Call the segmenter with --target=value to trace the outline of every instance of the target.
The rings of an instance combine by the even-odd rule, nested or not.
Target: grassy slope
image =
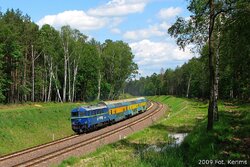
[[[226,103],[223,105],[221,105],[220,112],[220,120],[214,124],[214,130],[208,133],[204,130],[206,127],[206,122],[202,123],[199,127],[195,128],[187,137],[181,147],[183,156],[186,164],[190,164],[193,166],[198,163],[198,161],[202,159],[215,160],[223,160],[226,166],[231,166],[227,164],[229,160],[247,160],[249,166],[250,160],[250,149],[249,151],[250,143],[250,104],[243,104],[239,105],[235,104]],[[246,165],[240,165],[234,164],[234,166],[248,166]],[[214,164],[211,166],[218,166],[218,164]],[[215,163],[215,161],[212,162]]]
[[[250,104],[245,105],[225,104],[219,104],[220,116],[220,121],[215,123],[214,130],[208,133],[206,131],[206,122],[207,104],[198,101],[180,98],[165,96],[148,97],[153,100],[162,102],[169,105],[170,111],[157,123],[118,142],[104,146],[99,149],[95,152],[84,156],[81,158],[70,158],[64,161],[60,166],[165,166],[174,167],[191,166],[206,166],[204,165],[199,165],[199,160],[205,159],[206,160],[222,160],[226,163],[228,159],[248,160],[249,165],[249,154],[250,118]],[[168,138],[168,133],[172,133],[175,132],[190,132],[180,147],[168,147],[161,152],[157,152],[152,149],[152,146],[160,148],[164,148],[171,139]],[[209,166],[218,166],[218,164],[213,164]]]
[[[59,103],[40,103],[36,104],[32,103],[31,104],[19,105],[0,105],[0,156],[6,154],[20,150],[47,142],[52,141],[54,133],[54,139],[61,138],[73,134],[70,123],[70,111],[73,107],[81,105],[78,103],[67,103],[63,104]]]

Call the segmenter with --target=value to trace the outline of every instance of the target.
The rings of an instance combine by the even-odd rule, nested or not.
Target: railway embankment
[[[31,104],[8,105],[0,105],[0,156],[8,154],[31,147],[46,143],[55,140],[69,136],[74,134],[71,128],[70,117],[70,112],[72,108],[84,104],[82,103],[29,103]]]
[[[219,107],[220,120],[216,123],[213,131],[207,133],[206,130],[207,103],[192,99],[180,98],[169,96],[155,96],[153,97],[148,97],[149,99],[161,102],[169,106],[170,112],[166,112],[165,116],[160,120],[156,122],[151,126],[145,129],[127,137],[115,143],[103,146],[96,151],[80,158],[72,157],[66,160],[64,160],[60,166],[173,166],[177,167],[190,166],[206,166],[210,165],[202,163],[211,163],[211,166],[218,166],[218,163],[224,163],[224,166],[233,165],[227,163],[242,163],[237,166],[246,166],[245,163],[249,164],[249,140],[250,104],[241,104],[220,102]],[[187,134],[187,135],[182,143],[173,146],[173,141],[172,134]]]

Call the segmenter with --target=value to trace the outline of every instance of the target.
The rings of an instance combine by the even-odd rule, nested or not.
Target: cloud
[[[120,34],[121,32],[121,30],[117,28],[112,28],[110,31],[115,34]]]
[[[178,7],[171,7],[169,8],[164,8],[159,11],[158,16],[160,18],[165,20],[169,19],[178,15],[182,12],[182,9]]]
[[[163,30],[165,31],[169,30],[167,29],[171,27],[170,26],[168,23],[164,22],[163,22],[159,24],[158,27]]]
[[[178,46],[172,43],[168,42],[154,42],[147,39],[146,40],[142,40],[138,42],[130,43],[129,45],[132,49],[132,51],[135,56],[135,57],[134,61],[138,64],[139,68],[142,72],[143,75],[149,75],[150,73],[160,71],[161,67],[166,68],[173,68],[184,63],[186,61],[193,57],[193,56],[189,50],[184,51],[180,50]]]
[[[74,28],[81,30],[79,31],[94,30],[99,29],[105,27],[105,26],[109,28],[109,29],[113,29],[119,25],[123,20],[123,16],[134,13],[142,12],[147,4],[148,0],[112,0],[110,1],[104,5],[94,8],[87,10],[89,11],[73,10],[66,11],[53,15],[49,15],[45,16],[36,23],[40,26],[41,26],[45,24],[49,24],[57,28],[59,28],[64,25],[69,25]]]
[[[123,36],[125,39],[134,40],[144,39],[156,36],[163,36],[164,34],[165,33],[157,28],[159,27],[153,26],[151,27],[146,29],[142,29],[131,31],[127,31]]]
[[[153,37],[158,37],[166,35],[167,30],[170,26],[165,22],[162,22],[162,23],[149,26],[148,28],[135,30],[127,31],[123,34],[123,38],[130,40],[138,40],[147,39]]]
[[[127,15],[133,13],[143,12],[144,9],[148,1],[149,0],[112,0],[105,4],[105,5],[90,9],[87,12],[88,14],[94,16],[110,16],[122,16]]]
[[[44,17],[37,22],[38,25],[41,26],[44,24],[49,24],[57,28],[61,28],[60,27],[65,25],[69,25],[73,28],[79,29],[81,31],[90,30],[99,29],[103,27],[108,24],[109,20],[104,18],[100,18],[87,15],[84,11],[74,10],[70,11],[65,11],[61,13],[59,13],[55,15],[48,15]]]
[[[113,28],[119,25],[123,20],[123,18],[121,17],[110,17],[112,18],[107,18],[109,21],[109,28]]]

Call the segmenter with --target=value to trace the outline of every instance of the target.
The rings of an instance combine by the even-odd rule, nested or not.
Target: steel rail
[[[163,107],[164,106],[159,103],[155,103],[157,104],[157,108],[152,112],[144,117],[129,124],[119,128],[113,131],[109,131],[106,133],[100,136],[96,136],[91,138],[87,141],[82,142],[78,143],[75,144],[65,148],[58,151],[51,152],[43,156],[38,157],[28,161],[21,163],[15,166],[34,166],[42,163],[51,159],[55,158],[60,155],[64,154],[70,151],[77,149],[77,148],[85,146],[95,142],[101,139],[109,136],[134,125],[150,117],[160,111]]]
[[[49,159],[51,159],[60,155],[64,154],[69,151],[79,147],[82,147],[86,145],[94,142],[104,137],[106,137],[113,134],[118,132],[128,127],[130,127],[152,116],[156,111],[160,111],[160,109],[158,109],[160,105],[158,103],[156,109],[149,114],[144,117],[140,118],[140,119],[130,123],[129,124],[112,131],[109,131],[104,134],[100,136],[95,136],[91,138],[86,141],[81,141],[77,143],[73,143],[70,145],[55,151],[50,152],[47,154],[39,156],[15,165],[13,166],[32,166],[36,164],[38,164]],[[41,150],[44,148],[61,143],[65,142],[67,141],[82,136],[80,135],[75,135],[60,139],[59,139],[55,141],[27,149],[13,153],[13,154],[6,155],[2,157],[0,157],[0,163],[6,160],[10,160],[19,156],[34,152],[34,151]],[[154,106],[152,102],[150,102],[150,105],[147,109],[147,111],[151,110]]]

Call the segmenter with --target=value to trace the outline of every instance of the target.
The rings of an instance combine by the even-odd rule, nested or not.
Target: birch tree
[[[207,1],[199,0],[191,0],[188,8],[193,14],[188,21],[182,18],[178,18],[174,25],[171,26],[168,31],[171,36],[177,38],[177,44],[183,48],[190,43],[194,43],[200,48],[206,43],[208,43],[208,51],[209,63],[210,79],[209,77],[210,85],[210,91],[208,113],[208,119],[207,130],[213,129],[214,113],[218,115],[218,111],[217,100],[216,95],[218,94],[218,90],[216,84],[216,78],[218,78],[216,71],[216,66],[217,62],[216,55],[215,39],[214,26],[215,26],[217,17],[222,13],[228,13],[236,3],[233,1],[223,1],[205,0]]]

